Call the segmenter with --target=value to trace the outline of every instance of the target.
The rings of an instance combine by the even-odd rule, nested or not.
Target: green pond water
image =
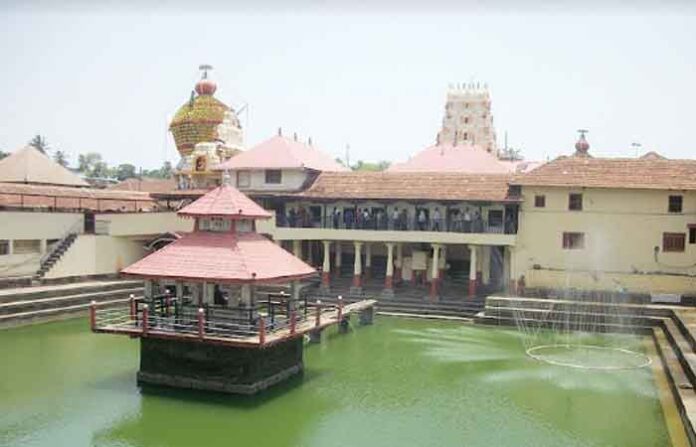
[[[249,398],[153,388],[138,389],[135,380],[139,357],[139,342],[125,337],[90,334],[85,319],[0,331],[0,445],[15,446],[278,446],[633,446],[665,446],[670,444],[651,368],[614,372],[594,372],[547,365],[526,357],[518,332],[447,323],[382,317],[372,326],[358,328],[343,336],[330,329],[321,345],[306,346],[304,376],[272,389],[261,396]]]

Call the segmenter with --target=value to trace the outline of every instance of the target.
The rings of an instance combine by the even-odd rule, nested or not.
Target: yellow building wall
[[[110,274],[118,273],[123,268],[142,258],[146,254],[143,245],[143,241],[126,238],[97,235],[80,235],[61,258],[45,276],[46,279],[51,279],[75,276]]]
[[[673,191],[585,189],[524,187],[522,191],[523,199],[516,245],[513,250],[513,277],[525,276],[527,286],[555,288],[574,287],[591,290],[615,290],[622,288],[635,292],[695,293],[694,278],[696,274],[696,244],[688,244],[688,224],[696,224],[696,193]],[[685,252],[665,253],[662,249],[663,232],[685,233],[686,238]],[[581,249],[562,249],[563,232],[581,232],[585,234],[585,246]],[[583,193],[583,211],[568,211],[568,196],[570,192]],[[668,196],[683,194],[683,213],[668,213]],[[546,208],[534,208],[534,195],[545,195]]]

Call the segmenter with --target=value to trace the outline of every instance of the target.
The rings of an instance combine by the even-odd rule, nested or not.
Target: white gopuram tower
[[[496,155],[498,151],[492,113],[490,95],[487,84],[482,86],[478,83],[450,85],[447,97],[442,127],[437,136],[438,144],[467,144],[476,145]]]

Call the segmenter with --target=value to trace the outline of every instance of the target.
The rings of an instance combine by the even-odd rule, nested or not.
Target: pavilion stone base
[[[138,383],[144,383],[190,389],[213,391],[236,394],[254,394],[285,380],[303,371],[303,341],[302,336],[261,349],[223,346],[187,341],[146,338],[141,338],[141,356]]]

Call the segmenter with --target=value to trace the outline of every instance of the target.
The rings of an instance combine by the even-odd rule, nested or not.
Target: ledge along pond
[[[305,374],[258,395],[250,397],[136,386],[139,341],[117,336],[96,336],[90,332],[85,318],[0,331],[0,346],[3,362],[0,372],[0,446],[99,446],[128,447],[253,445],[258,446],[400,446],[672,446],[653,368],[615,371],[588,371],[547,364],[528,357],[518,331],[434,321],[380,317],[373,326],[355,327],[350,333],[338,335],[335,327],[328,331],[321,344],[305,346]],[[624,341],[643,352],[645,340],[637,337]]]

